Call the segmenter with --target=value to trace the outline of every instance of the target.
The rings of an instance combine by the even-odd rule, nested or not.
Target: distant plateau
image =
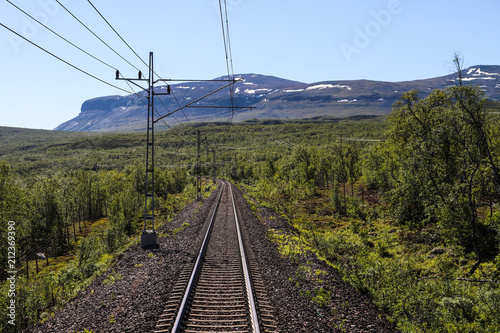
[[[320,117],[343,117],[365,115],[385,115],[391,112],[393,103],[400,97],[402,92],[415,89],[420,92],[421,97],[425,97],[435,89],[443,89],[451,85],[457,84],[456,74],[429,79],[399,82],[386,82],[366,80],[328,81],[309,84],[260,74],[235,75],[243,79],[233,85],[233,99],[230,98],[229,88],[220,91],[164,119],[170,127],[186,121],[196,122],[203,121],[241,121],[251,119],[288,119]],[[147,100],[144,92],[123,96],[111,96],[99,97],[85,101],[78,116],[59,125],[55,130],[68,131],[132,131],[146,128]],[[171,85],[172,95],[162,95],[155,97],[155,107],[158,117],[196,100],[222,86],[221,82],[186,82]],[[477,85],[482,89],[489,100],[500,102],[500,66],[478,65],[464,70],[463,77],[464,83]],[[231,111],[227,108],[212,108],[216,106],[230,106],[231,104],[242,108]],[[155,92],[166,92],[167,86],[155,86]],[[165,123],[159,121],[158,126],[166,127]],[[255,107],[250,109],[243,107]]]

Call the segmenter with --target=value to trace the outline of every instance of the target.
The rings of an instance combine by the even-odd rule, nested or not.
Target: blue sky
[[[308,83],[331,80],[369,79],[387,81],[400,81],[427,78],[450,74],[452,70],[450,63],[455,50],[462,54],[466,65],[500,65],[500,43],[498,43],[500,0],[343,0],[227,0],[234,69],[235,73],[256,73],[276,76]],[[226,74],[218,0],[91,0],[94,4],[129,44],[146,61],[150,50],[154,52],[156,72],[164,78],[209,79]],[[16,37],[0,26],[0,96],[2,100],[0,112],[0,126],[51,129],[77,115],[83,102],[90,98],[124,93],[86,76]],[[126,76],[135,77],[137,71],[100,42],[52,0],[10,0],[83,49],[120,70]],[[0,22],[62,58],[98,77],[128,90],[124,82],[114,81],[114,71],[82,53],[30,20],[6,1],[0,1]],[[147,73],[147,69],[102,20],[86,0],[59,0],[72,12],[127,60]]]

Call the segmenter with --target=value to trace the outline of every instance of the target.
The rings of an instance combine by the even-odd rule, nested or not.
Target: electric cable
[[[61,4],[59,0],[55,0],[58,4],[76,20],[91,33],[100,41],[105,45],[112,51],[131,66],[138,71],[140,71],[140,70],[126,59],[110,46],[95,33],[80,20],[68,9],[63,5]]]
[[[60,38],[66,42],[79,50],[84,53],[98,61],[112,69],[117,70],[115,67],[105,62],[89,53],[62,36],[53,30],[48,27],[38,20],[10,1],[11,0],[5,0],[10,4],[27,16]],[[126,83],[133,92],[134,95],[146,106],[140,95],[132,88],[132,87],[127,80]],[[168,124],[164,121],[165,125],[169,128],[172,128]],[[111,27],[117,34],[116,30]],[[130,47],[122,38],[123,41]],[[165,108],[167,107],[162,102]],[[108,23],[103,17],[104,20]],[[136,52],[132,50],[134,53]]]
[[[112,87],[130,94],[131,92],[105,81],[95,76],[76,66],[61,58],[42,47],[33,42],[6,26],[2,23],[0,23],[1,26],[33,45],[52,56],[53,57],[73,68],[107,85]]]
[[[219,4],[221,12],[221,20],[223,35],[226,57],[226,65],[228,73],[228,79],[234,78],[234,72],[231,76],[231,70],[233,66],[232,61],[232,53],[231,53],[229,36],[227,36],[228,42],[226,45],[226,33],[224,30],[224,21],[222,11],[222,6],[219,0]],[[99,15],[113,31],[122,41],[141,61],[144,65],[148,66],[146,63],[137,53],[125,40],[118,32],[102,14],[93,4],[90,0],[87,0],[88,2]],[[194,129],[194,127],[185,112],[174,92],[170,92],[172,96],[182,112],[186,120],[190,126]],[[230,86],[231,106],[231,123],[234,113],[234,101],[233,88],[234,87]],[[158,110],[154,108],[153,112],[162,120],[169,129],[173,129],[165,122],[164,117],[160,117]],[[226,1],[224,4],[226,16],[226,26],[227,34],[229,31],[227,9]],[[161,98],[158,99],[167,112],[167,113],[171,113],[167,107]],[[178,123],[181,124],[179,120],[172,114],[171,114]],[[153,69],[153,74],[157,76],[161,79],[161,78]]]
[[[230,49],[229,51],[228,34],[228,30],[225,28],[224,23],[224,13],[221,0],[219,0],[219,3],[220,15],[222,31],[224,47],[226,62],[226,66],[228,77],[229,80],[233,79],[233,75],[231,75],[229,59]],[[230,110],[231,112],[234,105],[233,87],[229,85],[231,104],[231,106]],[[228,21],[227,8],[226,1],[224,1],[225,14],[226,20],[226,26],[228,26]],[[231,116],[231,120],[232,122],[232,118]]]
[[[93,4],[90,0],[87,0],[88,2],[101,17],[115,33],[125,44],[144,64],[147,68],[148,66],[146,63],[136,52],[122,37],[106,19],[100,12]]]
[[[228,1],[224,0],[225,11],[226,17],[226,29],[229,53],[230,62],[231,72],[234,77],[234,71],[232,53],[231,42],[230,38],[229,27],[228,13],[227,6],[227,2]]]
[[[224,45],[224,49],[226,61],[226,68],[228,76],[228,79],[234,79],[234,72],[231,72],[232,66],[232,53],[230,49],[229,38],[229,30],[227,6],[226,0],[224,0],[224,12],[223,9],[222,2],[223,1],[219,0],[219,6],[221,25]],[[230,133],[231,125],[233,121],[234,117],[234,91],[231,85],[229,90],[230,96],[230,100],[231,104],[228,112],[226,132],[227,141],[230,142]],[[224,15],[226,19],[226,28],[224,25]],[[231,67],[230,65],[229,58],[231,55]]]
[[[136,56],[146,67],[150,67],[148,65],[138,54],[126,41],[110,23],[104,16],[94,5],[90,0],[87,0],[88,2],[104,21],[123,42]],[[192,126],[191,122],[190,121],[185,113],[183,109],[182,108],[182,112],[187,122]],[[179,107],[181,107],[181,106],[178,100],[173,92],[171,92],[171,93]],[[159,100],[166,110],[169,112],[169,110],[165,105],[161,99],[159,99]],[[153,73],[161,79],[161,78],[153,69]],[[180,123],[174,116],[175,120]],[[165,120],[164,123],[166,124]],[[167,126],[170,128],[168,125]]]
[[[110,68],[116,70],[116,68],[102,60],[98,58],[86,51],[81,48],[62,36],[38,20],[22,9],[13,3],[9,0],[5,0],[18,10],[36,22],[40,25],[54,34],[58,37],[82,52],[96,60]]]
[[[115,67],[105,62],[89,53],[62,36],[42,23],[38,20],[26,12],[16,5],[11,2],[10,0],[6,0],[6,1],[24,14],[29,17],[36,22],[66,42],[79,50],[84,53],[105,65],[112,69],[117,70]],[[127,80],[126,83],[138,100],[139,100],[146,106],[145,102],[143,101],[141,97],[133,88],[129,83]],[[169,128],[171,127],[164,121],[165,125]],[[113,30],[116,32],[114,29]]]

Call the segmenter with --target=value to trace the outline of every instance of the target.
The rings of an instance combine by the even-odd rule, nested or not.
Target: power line
[[[225,11],[226,19],[226,30],[228,43],[229,53],[230,60],[231,74],[234,75],[234,69],[233,64],[232,51],[230,38],[228,17],[227,2],[228,1],[224,0]]]
[[[131,92],[119,87],[105,81],[85,71],[63,59],[59,57],[47,50],[26,38],[25,37],[6,26],[2,23],[0,23],[1,26],[33,45],[52,56],[62,62],[87,75],[107,85],[112,87],[130,94]]]
[[[112,66],[98,58],[89,53],[76,45],[59,34],[48,27],[32,16],[8,0],[6,0],[7,2],[39,24],[60,38],[71,45],[79,50],[84,53],[98,61],[112,69],[117,70],[114,66]],[[128,86],[133,92],[133,93],[139,101],[141,101],[146,107],[146,105],[139,94],[135,91],[128,81],[126,81],[126,82]],[[168,124],[164,121],[165,125],[169,128],[171,128]],[[127,45],[128,47],[128,44],[124,41]],[[113,30],[118,34],[114,29]]]
[[[225,56],[226,60],[226,64],[228,79],[232,79],[234,75],[231,75],[229,56],[231,54],[230,47],[228,32],[224,25],[224,13],[221,0],[219,0],[220,17],[221,21],[222,32],[224,45]],[[230,89],[231,109],[234,105],[233,87],[231,86],[228,88]],[[224,0],[224,4],[226,21],[226,27],[228,27],[228,19],[226,1]],[[229,123],[229,116],[228,121]],[[232,116],[231,119],[232,122]]]
[[[138,54],[126,41],[118,32],[109,22],[104,16],[94,5],[90,0],[87,0],[88,2],[99,15],[113,31],[123,42],[136,56],[147,68],[149,66],[148,65]],[[182,108],[182,112],[187,122],[192,126],[191,122],[190,121],[185,113],[183,109]],[[180,108],[181,106],[178,100],[173,92],[172,91],[172,95],[174,99]],[[169,110],[161,99],[159,99],[160,102],[167,111],[168,114]],[[161,79],[161,78],[153,69],[153,73]],[[170,126],[163,120],[163,121],[170,129]],[[180,122],[174,117],[174,118],[180,125]],[[158,117],[160,117],[161,116],[157,113]]]
[[[234,79],[234,72],[232,76],[231,74],[229,58],[231,55],[231,69],[232,67],[232,53],[230,50],[228,23],[227,5],[226,0],[224,2],[225,16],[223,9],[221,0],[219,0],[219,5],[221,25],[223,38],[225,55],[226,59],[226,67],[227,71],[228,79]],[[233,122],[234,112],[234,93],[232,85],[229,90],[230,96],[231,106],[228,110],[227,124],[226,131],[227,140],[229,141],[230,137],[229,133],[231,128],[231,123]],[[225,29],[224,22],[224,15],[226,19],[226,27]]]
[[[147,64],[138,54],[126,41],[110,23],[104,16],[93,4],[90,0],[87,0],[88,2],[99,15],[113,31],[123,42],[136,56],[145,66],[149,66]],[[194,127],[189,119],[176,96],[174,92],[171,92],[172,96],[179,107],[189,125],[194,129]],[[165,105],[161,98],[159,100],[168,113],[170,113],[169,109]],[[226,9],[226,25],[228,24],[227,15],[227,6]],[[161,79],[161,78],[153,69],[153,73]],[[180,124],[176,117],[172,115],[176,121]],[[164,123],[170,128],[170,126],[162,119]],[[155,111],[160,118],[160,116],[156,109]],[[231,57],[231,68],[232,66],[232,55]],[[229,45],[229,55],[230,53],[230,43]],[[226,60],[227,58],[227,49],[226,51]],[[233,87],[230,86],[231,92]],[[231,101],[233,98],[231,94]],[[230,104],[233,106],[233,103]],[[229,65],[228,70],[229,72]]]
[[[98,61],[112,69],[117,70],[116,68],[112,66],[98,58],[89,53],[62,36],[42,23],[38,20],[8,0],[5,0],[10,4],[27,16],[45,28],[66,42],[79,50],[84,53]],[[135,96],[146,106],[140,95],[135,91],[128,81],[126,81],[127,84],[132,91]],[[116,31],[110,26],[121,39],[130,47]],[[164,121],[163,121],[167,127],[171,129],[171,127]],[[103,16],[103,18],[109,26],[109,24]],[[158,116],[160,116],[158,112],[156,111]],[[165,108],[167,107],[162,102]],[[91,3],[92,6],[97,10]],[[132,50],[136,55],[135,51]]]
[[[79,47],[53,30],[48,27],[44,24],[35,18],[19,7],[10,1],[6,0],[7,2],[37,23],[57,36],[66,42],[79,50],[84,53],[112,69],[116,70],[117,69],[105,62]]]
[[[232,57],[229,36],[226,37],[226,33],[224,30],[224,22],[222,14],[222,8],[220,2],[219,3],[221,10],[221,20],[223,35],[226,57],[226,65],[228,73],[228,79],[235,77],[231,73],[229,63],[229,56],[231,63],[231,70],[232,68]],[[87,0],[88,2],[99,15],[113,31],[122,41],[137,57],[145,65],[149,67],[146,63],[125,40],[103,15],[93,4],[90,0]],[[181,111],[189,125],[194,129],[194,127],[184,111],[184,107],[182,107],[174,93],[172,91],[172,96],[179,107],[180,108],[176,109]],[[165,121],[164,119],[166,116],[161,117],[158,112],[156,108],[153,107],[153,114],[155,114],[159,117],[155,122],[162,120],[168,128],[172,129]],[[172,115],[176,121],[180,124],[179,120],[174,116],[174,112],[170,112],[166,105],[164,103],[161,97],[159,100],[167,112],[167,115]],[[233,88],[230,85],[231,105],[230,111],[232,111],[234,104]],[[227,6],[226,1],[224,5],[226,12],[226,19],[227,35],[229,32],[228,20],[227,11]],[[155,69],[150,69],[150,73],[151,73],[161,78],[154,70]],[[154,90],[152,93],[152,98],[154,98]],[[228,42],[226,45],[226,39],[227,38]],[[233,112],[231,116],[231,122],[232,118]],[[154,89],[151,86],[150,89]],[[155,79],[149,78],[153,80]]]
[[[139,69],[127,60],[110,46],[96,34],[89,28],[80,20],[68,9],[63,5],[61,4],[59,0],[54,0],[65,10],[75,19],[84,27],[91,33],[100,41],[105,45],[123,60],[138,71],[140,71]]]
[[[87,0],[88,2],[100,16],[108,25],[115,33],[125,44],[143,63],[147,68],[148,66],[148,65],[135,51],[113,27],[100,12],[92,3],[90,0]]]

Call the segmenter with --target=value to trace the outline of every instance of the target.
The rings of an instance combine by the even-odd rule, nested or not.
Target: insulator
[[[138,76],[139,80],[143,79],[142,78],[142,73],[143,72],[139,71]]]
[[[170,94],[171,93],[171,89],[170,85],[167,85],[167,94]]]
[[[119,79],[119,74],[120,76],[119,70],[116,70],[116,79]]]

